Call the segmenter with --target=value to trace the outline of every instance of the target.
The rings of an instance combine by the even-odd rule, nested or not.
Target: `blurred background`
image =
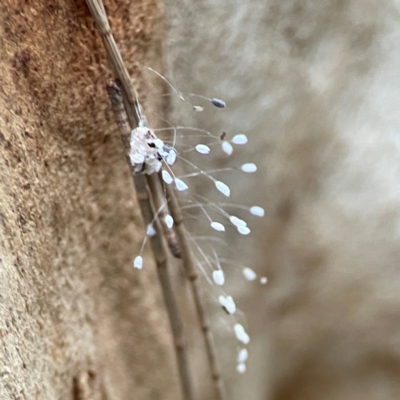
[[[238,278],[229,280],[230,290],[248,319],[248,329],[252,339],[247,372],[239,376],[235,370],[236,348],[230,333],[215,315],[213,326],[231,399],[267,400],[400,399],[400,247],[400,159],[400,99],[400,1],[379,2],[370,0],[284,0],[212,1],[166,0],[166,33],[164,55],[167,66],[166,75],[179,90],[223,98],[229,106],[223,111],[206,110],[202,113],[189,112],[175,97],[168,117],[175,124],[200,127],[218,134],[225,130],[230,138],[237,133],[246,133],[250,139],[247,147],[235,153],[228,163],[256,162],[259,172],[251,176],[234,174],[226,181],[231,185],[233,199],[242,204],[263,206],[266,211],[265,218],[251,221],[252,234],[246,238],[232,235],[229,240],[231,249],[240,245],[239,259],[269,279],[266,287]],[[207,167],[225,165],[223,156]],[[213,196],[201,185],[196,188],[204,196]]]

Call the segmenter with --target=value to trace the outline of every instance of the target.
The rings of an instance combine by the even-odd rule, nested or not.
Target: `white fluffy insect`
[[[174,164],[176,157],[176,152],[174,148],[164,145],[164,142],[156,136],[154,132],[147,127],[143,126],[140,126],[132,130],[130,140],[130,152],[129,156],[135,174],[143,173],[148,175],[159,172],[162,166],[162,161],[164,160],[170,165]]]

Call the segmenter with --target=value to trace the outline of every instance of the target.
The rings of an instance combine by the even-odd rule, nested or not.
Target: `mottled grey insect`
[[[151,174],[159,172],[162,166],[162,161],[164,161],[170,165],[174,164],[176,157],[176,152],[174,148],[169,146],[166,146],[163,141],[156,136],[155,133],[145,126],[140,126],[132,130],[130,140],[130,160],[135,174],[143,173],[144,174]]]

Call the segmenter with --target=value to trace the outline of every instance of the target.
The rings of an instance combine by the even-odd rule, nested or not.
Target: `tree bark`
[[[105,85],[110,76],[101,41],[84,0],[44,0],[32,2],[5,0],[0,6],[0,342],[0,399],[177,399],[179,395],[171,337],[151,256],[146,253],[146,269],[134,271],[131,262],[139,250],[144,233],[132,182],[106,94]],[[158,100],[146,94],[155,84],[133,67],[136,62],[161,70],[162,8],[159,0],[119,1],[109,0],[106,5],[115,35],[146,110],[146,115],[154,121],[160,108]]]

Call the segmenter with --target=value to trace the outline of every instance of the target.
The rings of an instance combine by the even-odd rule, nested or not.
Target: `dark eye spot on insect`
[[[152,139],[156,138],[154,134],[153,135],[152,131],[148,130],[147,131],[145,134],[145,138],[148,139]]]
[[[157,147],[156,146],[154,142],[149,142],[151,143],[147,143],[149,147],[153,148]]]

